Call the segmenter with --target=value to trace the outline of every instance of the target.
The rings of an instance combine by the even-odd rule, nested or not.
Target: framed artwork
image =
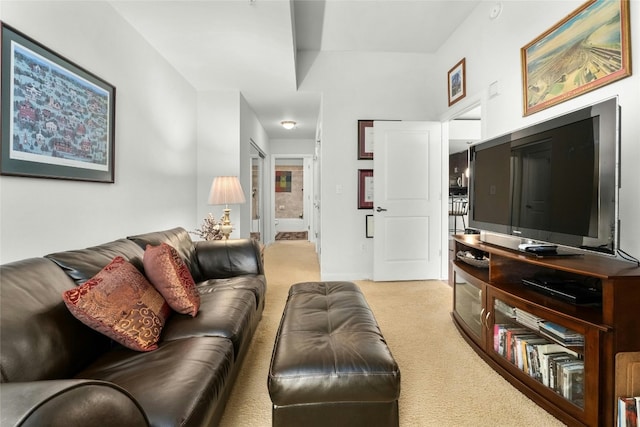
[[[620,79],[631,75],[629,13],[629,0],[590,0],[521,49],[523,92],[523,110],[524,116],[534,113]]]
[[[275,192],[291,192],[292,184],[292,171],[275,171]]]
[[[373,192],[373,169],[358,169],[358,209],[373,209],[373,201],[374,197]]]
[[[9,175],[114,183],[115,87],[14,29],[1,22],[2,67],[1,72],[2,122],[0,174]]]
[[[374,154],[373,139],[374,139],[373,132],[374,131],[373,124],[373,120],[358,120],[358,160],[367,159],[373,159]]]
[[[366,238],[373,238],[374,230],[374,225],[373,220],[374,222],[374,216],[372,215],[366,215]]]
[[[466,95],[466,61],[464,57],[452,68],[448,72],[448,105],[450,106],[463,99]]]

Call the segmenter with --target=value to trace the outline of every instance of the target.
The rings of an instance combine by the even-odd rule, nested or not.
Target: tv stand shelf
[[[604,256],[587,254],[569,257],[542,257],[481,242],[478,235],[454,235],[454,254],[467,251],[488,257],[488,268],[480,268],[456,259],[451,260],[450,283],[454,290],[452,318],[463,337],[490,366],[535,402],[568,425],[616,426],[615,362],[617,353],[640,352],[640,268],[633,264]],[[534,290],[522,284],[522,280],[540,275],[550,276],[601,290],[601,304],[576,305]]]

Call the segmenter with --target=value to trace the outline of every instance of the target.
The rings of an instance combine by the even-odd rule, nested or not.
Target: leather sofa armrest
[[[0,425],[28,427],[45,425],[55,427],[59,426],[76,427],[91,425],[109,426],[149,426],[149,422],[142,408],[130,394],[120,387],[110,382],[93,380],[73,379],[71,380],[57,380],[9,383],[0,383]]]
[[[262,249],[259,243],[251,239],[232,239],[229,240],[199,241],[195,242],[195,253],[201,275],[201,280],[218,279],[233,277],[241,275],[258,274],[264,274],[262,258]]]

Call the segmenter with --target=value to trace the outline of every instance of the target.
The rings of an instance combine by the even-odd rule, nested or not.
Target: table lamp
[[[208,202],[211,205],[225,205],[224,214],[220,228],[221,232],[227,240],[233,229],[230,219],[230,211],[229,204],[240,204],[245,203],[245,197],[241,185],[237,176],[218,176],[214,178],[211,187]]]

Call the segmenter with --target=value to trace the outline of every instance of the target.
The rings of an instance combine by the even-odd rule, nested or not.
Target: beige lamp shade
[[[211,187],[208,202],[211,205],[220,205],[241,204],[245,203],[245,197],[240,183],[237,176],[219,176],[214,178]]]

